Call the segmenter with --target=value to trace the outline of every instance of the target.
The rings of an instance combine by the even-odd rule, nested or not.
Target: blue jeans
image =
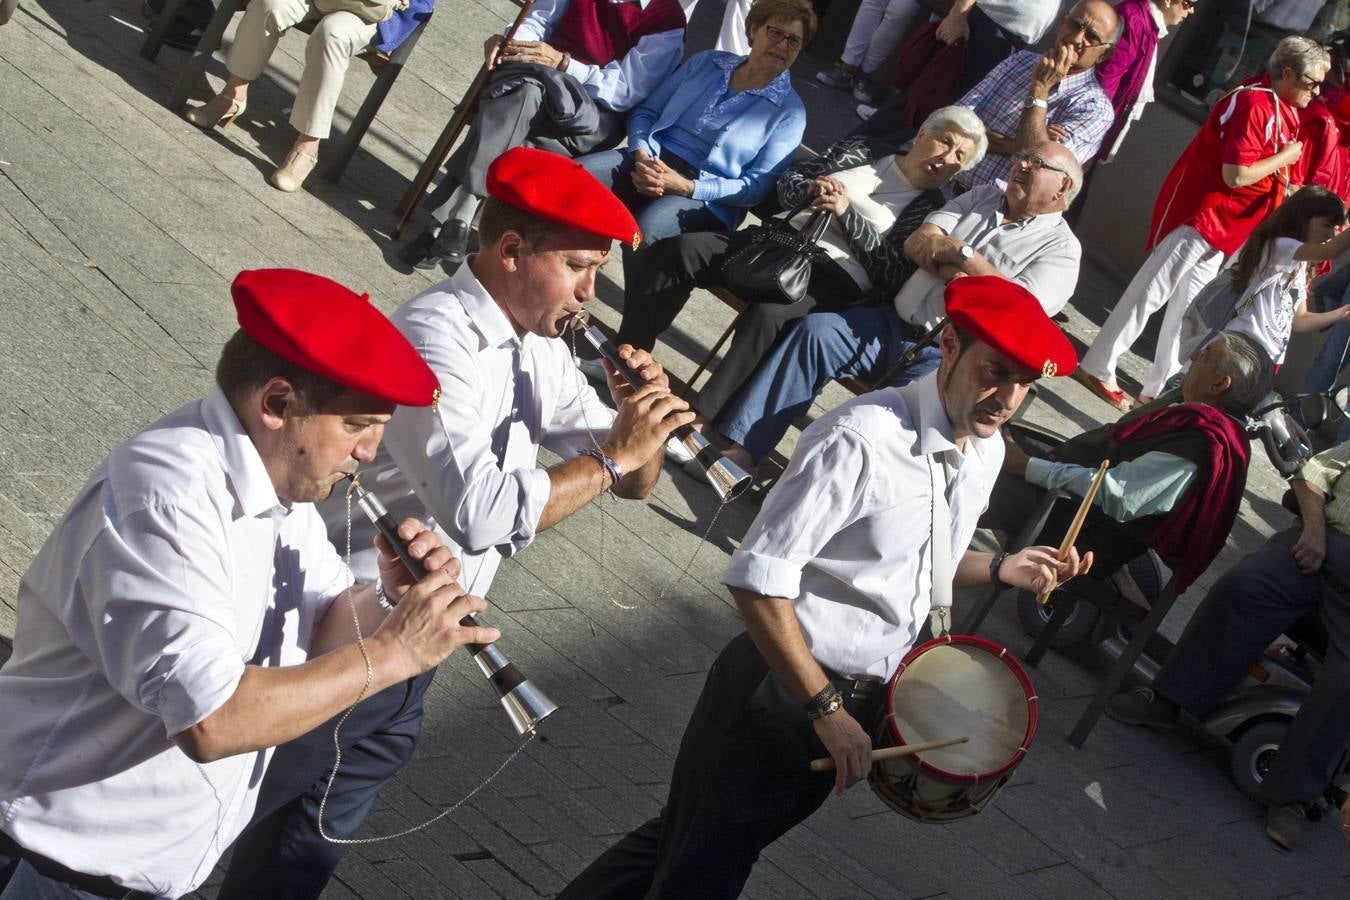
[[[770,454],[796,418],[806,412],[814,398],[830,379],[883,374],[915,345],[912,328],[901,320],[890,302],[877,306],[855,307],[835,312],[813,312],[790,324],[775,346],[714,425],[721,434],[745,447],[756,461]],[[936,370],[942,354],[932,343],[920,350],[911,363],[891,377],[890,384],[900,386]]]
[[[1301,388],[1302,393],[1318,393],[1330,391],[1335,384],[1350,355],[1350,321],[1342,321],[1332,327],[1321,349],[1311,364]],[[1341,307],[1350,301],[1350,265],[1334,272],[1318,284],[1313,292],[1323,301],[1323,308],[1329,310]],[[1336,440],[1337,444],[1350,440],[1350,417],[1342,421]]]

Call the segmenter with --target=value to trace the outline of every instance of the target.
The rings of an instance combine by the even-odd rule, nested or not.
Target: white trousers
[[[745,29],[745,19],[753,0],[727,0],[721,27],[715,49],[747,56],[749,52],[749,44]]]
[[[910,19],[919,9],[918,0],[862,0],[852,24],[841,59],[844,64],[861,68],[863,73],[870,75],[876,72],[896,46]]]
[[[226,61],[230,74],[251,82],[261,74],[285,31],[307,19],[318,20],[306,45],[305,63],[290,118],[291,125],[302,134],[321,139],[329,137],[334,112],[350,60],[370,43],[377,27],[346,11],[321,15],[305,0],[251,0],[238,27]]]
[[[1119,358],[1127,352],[1143,331],[1150,316],[1165,304],[1166,309],[1161,326],[1154,361],[1142,389],[1143,394],[1154,397],[1161,393],[1163,385],[1180,370],[1184,361],[1178,358],[1181,324],[1189,305],[1201,288],[1219,273],[1225,257],[1189,226],[1180,226],[1169,233],[1151,252],[1115,306],[1080,364],[1084,371],[1105,382],[1114,381]]]

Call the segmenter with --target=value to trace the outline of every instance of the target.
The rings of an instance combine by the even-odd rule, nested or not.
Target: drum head
[[[921,766],[953,777],[987,779],[1003,774],[1021,761],[1023,749],[1029,744],[1035,728],[1034,698],[1025,675],[1001,647],[976,638],[956,638],[933,642],[913,653],[892,684],[889,708],[892,715],[890,734],[898,745],[962,736],[970,737],[968,742],[922,753]]]

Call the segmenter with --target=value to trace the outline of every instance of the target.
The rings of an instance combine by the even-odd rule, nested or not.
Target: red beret
[[[490,196],[537,216],[578,230],[627,243],[637,250],[642,235],[631,213],[617,197],[576,160],[536,148],[515,147],[498,156],[490,165],[486,178],[486,189]]]
[[[969,276],[955,279],[947,285],[944,295],[947,315],[953,323],[972,334],[982,342],[1028,368],[1048,377],[1069,375],[1078,365],[1077,357],[1067,337],[1046,313],[1037,298],[1021,285],[998,276]]]
[[[406,406],[427,406],[433,404],[439,393],[438,380],[425,361],[387,317],[369,303],[368,295],[359,295],[328,278],[295,269],[262,269],[241,271],[234,280],[231,290],[240,326],[255,342],[293,363],[348,388]]]

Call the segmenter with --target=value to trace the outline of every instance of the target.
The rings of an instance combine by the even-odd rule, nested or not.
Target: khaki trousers
[[[329,137],[333,114],[350,60],[371,41],[377,25],[366,23],[350,12],[336,12],[321,16],[307,0],[251,0],[239,25],[226,62],[230,74],[251,82],[261,74],[285,30],[306,20],[318,20],[306,45],[305,64],[290,119],[291,125],[303,134],[320,139]]]

